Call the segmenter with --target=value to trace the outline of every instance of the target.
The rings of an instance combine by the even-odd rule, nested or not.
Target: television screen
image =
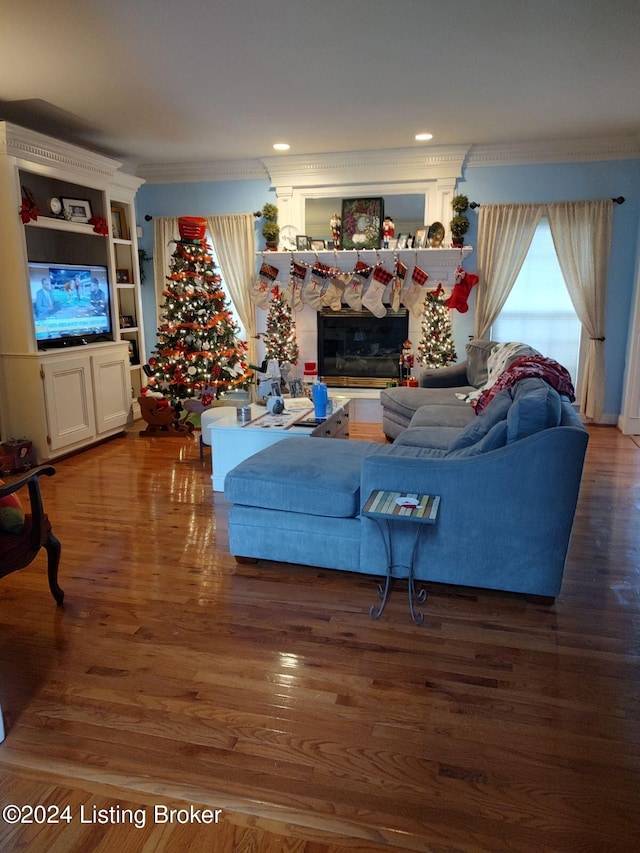
[[[37,345],[39,349],[75,345],[105,340],[113,340],[111,320],[109,279],[106,266],[30,263],[29,268],[30,287]]]

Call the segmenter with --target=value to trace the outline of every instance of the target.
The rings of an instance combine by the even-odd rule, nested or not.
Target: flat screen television
[[[30,289],[37,346],[42,350],[113,340],[110,285],[106,266],[44,263],[29,263]]]

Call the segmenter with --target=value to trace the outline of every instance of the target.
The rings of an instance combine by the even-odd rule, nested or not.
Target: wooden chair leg
[[[57,580],[59,563],[61,554],[61,542],[50,532],[47,541],[44,545],[47,552],[48,562],[47,568],[48,572],[48,580],[51,592],[58,606],[63,605],[64,596],[64,592],[60,587]]]

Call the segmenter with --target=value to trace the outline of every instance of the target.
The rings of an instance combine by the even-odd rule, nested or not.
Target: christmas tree
[[[418,346],[418,361],[422,366],[432,368],[446,366],[456,361],[457,356],[452,338],[450,312],[445,303],[445,295],[441,283],[437,289],[426,293],[421,321],[422,331],[422,337]]]
[[[266,322],[266,331],[262,336],[265,346],[265,357],[267,361],[275,359],[281,365],[286,362],[296,365],[299,355],[299,350],[296,338],[296,329],[291,308],[284,299],[277,283],[272,290]]]
[[[161,307],[162,321],[158,331],[158,344],[148,364],[149,386],[176,401],[198,398],[209,399],[218,398],[230,389],[244,389],[248,388],[250,374],[246,360],[247,344],[238,338],[239,328],[232,316],[210,248],[204,239],[206,223],[204,219],[184,217],[179,222],[181,237],[171,258],[167,286],[163,294],[165,300]]]

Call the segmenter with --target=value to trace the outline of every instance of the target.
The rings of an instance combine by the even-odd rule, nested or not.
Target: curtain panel
[[[521,268],[541,217],[547,216],[559,264],[576,314],[589,338],[585,361],[582,367],[579,396],[580,411],[588,421],[601,421],[604,405],[604,331],[606,308],[607,270],[611,241],[613,201],[607,200],[535,204],[512,204],[484,205],[480,208],[478,234],[478,273],[479,277],[474,326],[475,336],[481,338],[488,334],[491,326],[503,307]]]

